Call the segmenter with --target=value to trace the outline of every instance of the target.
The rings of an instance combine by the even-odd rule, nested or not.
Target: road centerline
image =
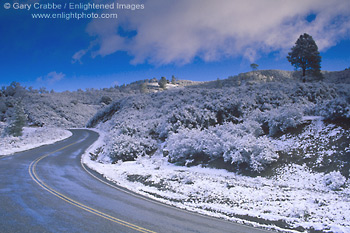
[[[77,201],[72,199],[65,195],[52,188],[40,179],[36,172],[36,167],[38,163],[42,160],[55,153],[63,150],[80,142],[81,141],[77,141],[54,151],[39,157],[30,163],[28,170],[29,174],[33,181],[34,181],[41,187],[53,195],[68,203],[86,211],[103,218],[134,230],[145,233],[155,233],[155,232],[144,228],[134,224],[128,222],[117,218],[97,210],[93,208],[83,204]]]

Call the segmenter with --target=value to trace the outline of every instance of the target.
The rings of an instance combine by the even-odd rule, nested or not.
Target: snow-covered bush
[[[203,130],[195,129],[190,130],[186,129],[181,130],[177,133],[169,135],[165,149],[169,157],[169,161],[183,165],[194,163],[204,163],[221,158],[227,163],[248,164],[251,169],[255,171],[261,171],[268,164],[276,160],[278,156],[274,147],[266,136],[259,136],[262,132],[262,130],[257,122],[248,121],[244,123],[236,125],[232,123],[227,123]]]
[[[138,157],[140,156],[151,155],[157,150],[157,145],[156,141],[152,140],[152,139],[136,137],[131,136],[122,134],[115,138],[115,139],[112,146],[109,151],[109,155],[114,162],[118,161],[119,160],[128,161],[132,161]]]
[[[317,110],[315,111],[318,111],[319,115],[323,116],[325,119],[329,119],[332,120],[344,118],[346,119],[350,119],[350,97],[346,99],[344,97],[340,97],[326,102],[325,104],[319,105]]]
[[[111,97],[107,96],[102,96],[100,100],[100,103],[107,105],[111,103],[112,101]]]
[[[216,124],[217,123],[217,119],[216,114],[211,111],[207,109],[199,109],[198,107],[192,106],[186,106],[182,108],[175,109],[172,114],[168,120],[172,127],[172,131],[175,132],[180,128],[186,128],[190,129],[201,128],[208,128],[208,127]]]
[[[341,188],[345,183],[346,182],[346,178],[344,176],[343,177],[339,171],[334,171],[324,176],[324,184],[332,190],[337,190]]]
[[[88,103],[84,103],[84,98],[80,99],[79,93],[73,93],[67,92],[65,93],[48,93],[44,94],[28,93],[28,98],[23,99],[23,104],[25,111],[28,116],[29,123],[39,126],[52,126],[52,125],[60,127],[83,127],[91,117],[95,114],[97,110],[100,106],[93,103],[97,100],[91,98]]]
[[[169,157],[169,161],[181,165],[190,165],[193,163],[206,163],[211,160],[215,160],[217,158],[222,157],[223,152],[222,141],[217,135],[213,134],[210,130],[188,129],[183,129],[176,133],[170,134],[169,138],[168,138],[166,147],[164,149],[167,153]]]
[[[286,106],[274,109],[273,109],[262,114],[260,121],[261,121],[268,127],[269,131],[269,136],[274,136],[280,133],[284,133],[288,129],[295,128],[302,123],[303,111],[299,106],[295,105],[293,106]]]
[[[235,138],[235,140],[229,142],[224,144],[224,147],[227,148],[223,156],[225,162],[229,162],[232,164],[237,163],[239,164],[244,163],[248,164],[251,169],[259,172],[263,170],[265,166],[277,160],[279,156],[276,152],[276,150],[273,145],[268,138],[264,136],[257,138],[249,134],[241,138]]]

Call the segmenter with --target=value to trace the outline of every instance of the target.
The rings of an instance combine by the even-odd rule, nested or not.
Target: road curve
[[[108,184],[95,179],[81,166],[80,159],[83,152],[98,138],[98,134],[92,131],[79,129],[80,130],[72,130],[73,135],[69,138],[51,145],[41,147],[6,157],[0,158],[0,233],[10,232],[116,232],[120,233],[127,232],[177,232],[181,233],[192,232],[210,233],[227,232],[266,232],[266,231],[213,218],[207,217],[170,207],[124,191],[120,188],[116,188],[105,180]],[[98,174],[93,174],[102,179]]]

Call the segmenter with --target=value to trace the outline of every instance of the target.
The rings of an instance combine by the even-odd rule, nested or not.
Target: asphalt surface
[[[192,213],[167,206],[131,193],[126,192],[112,185],[95,173],[103,182],[93,177],[84,168],[80,161],[81,155],[98,137],[97,133],[87,130],[72,130],[73,134],[70,138],[51,145],[41,147],[13,155],[0,158],[0,233],[15,232],[96,232],[100,233],[105,232],[176,232],[180,233],[195,232],[207,233],[242,232],[267,232],[258,229]]]

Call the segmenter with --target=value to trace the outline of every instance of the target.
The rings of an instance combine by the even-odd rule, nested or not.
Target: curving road
[[[0,158],[0,232],[55,232],[59,233],[66,232],[147,232],[177,232],[181,233],[192,232],[237,232],[267,232],[261,230],[184,211],[158,203],[128,192],[114,186],[90,170],[87,172],[80,162],[81,155],[98,137],[97,133],[87,130],[72,130],[73,134],[70,138],[51,145],[45,146],[10,156]],[[97,179],[92,177],[90,173],[99,178]]]

